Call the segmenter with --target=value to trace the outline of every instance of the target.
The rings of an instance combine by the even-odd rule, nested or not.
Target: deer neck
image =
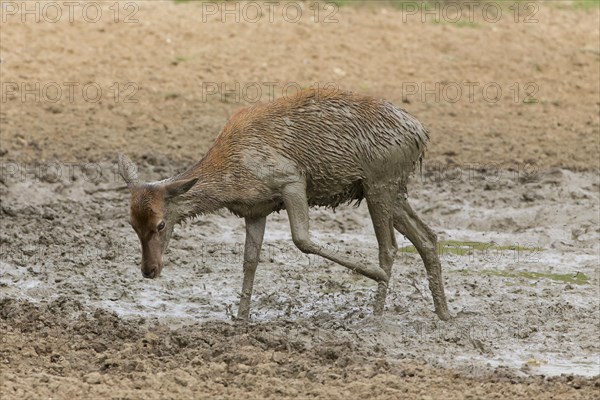
[[[213,213],[225,207],[228,200],[232,195],[229,190],[224,178],[224,169],[205,158],[181,174],[172,178],[174,180],[198,178],[198,182],[186,193],[180,196],[177,202],[176,207],[177,220],[180,222],[201,215]]]

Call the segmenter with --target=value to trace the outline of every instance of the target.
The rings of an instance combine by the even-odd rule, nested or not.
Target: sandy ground
[[[220,22],[218,15],[203,16],[200,3],[139,2],[130,10],[121,5],[118,23],[107,3],[100,21],[22,22],[11,14],[2,21],[0,36],[1,119],[0,348],[0,393],[3,399],[74,398],[365,398],[488,398],[593,399],[600,389],[599,296],[600,183],[598,177],[600,50],[598,10],[575,10],[567,3],[540,6],[535,24],[515,23],[511,16],[492,24],[480,18],[471,23],[405,21],[397,5],[345,6],[335,13],[338,23],[316,23],[307,17],[294,24],[277,17],[273,22]],[[325,260],[301,254],[291,243],[285,212],[270,217],[256,282],[251,324],[233,321],[242,278],[243,221],[224,213],[199,219],[176,229],[162,278],[152,281],[141,278],[139,242],[126,222],[128,194],[116,173],[115,152],[124,151],[140,163],[141,175],[149,180],[168,177],[202,156],[229,115],[249,99],[206,94],[207,84],[277,82],[275,93],[291,81],[303,86],[327,82],[393,100],[419,117],[432,131],[433,141],[422,172],[410,187],[411,203],[439,234],[452,322],[436,320],[421,261],[405,239],[398,237],[404,248],[396,261],[384,317],[370,315],[375,284]],[[366,207],[312,211],[313,234],[336,250],[376,259],[375,241]],[[496,102],[464,94],[458,101],[424,99],[407,91],[411,84],[438,83],[447,87],[464,81],[499,84],[506,95]],[[104,91],[96,103],[77,89],[72,102],[65,93],[54,103],[51,82],[98,86]],[[531,82],[537,84],[536,102],[510,91]],[[134,10],[138,23],[125,24],[122,20]],[[24,96],[22,83],[34,91]]]
[[[539,6],[530,23],[524,23],[523,9],[516,24],[513,10],[506,9],[497,23],[483,21],[481,8],[465,15],[456,23],[449,23],[440,9],[440,24],[430,19],[421,24],[421,14],[405,15],[391,4],[321,10],[318,24],[309,4],[305,4],[298,23],[287,23],[282,8],[274,10],[271,23],[268,12],[256,23],[248,22],[250,11],[226,18],[219,12],[210,16],[198,1],[180,4],[161,1],[140,1],[131,9],[121,6],[118,23],[109,2],[96,23],[85,22],[80,8],[69,24],[67,8],[58,23],[46,23],[50,10],[39,16],[39,24],[32,17],[21,23],[21,14],[7,15],[1,34],[2,124],[3,150],[11,161],[94,161],[113,157],[116,148],[134,156],[163,153],[192,162],[204,153],[231,113],[252,100],[268,101],[271,93],[279,96],[298,87],[332,85],[389,99],[418,116],[431,130],[434,138],[428,158],[434,163],[495,163],[509,168],[521,163],[576,169],[598,168],[599,93],[600,17],[598,10],[576,11],[561,1]],[[127,15],[137,22],[125,23]],[[235,93],[225,97],[225,89]]]

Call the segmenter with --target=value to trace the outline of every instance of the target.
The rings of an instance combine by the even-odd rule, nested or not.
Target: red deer
[[[285,209],[288,215],[293,242],[303,253],[319,255],[378,282],[374,305],[374,315],[382,315],[393,262],[398,249],[394,228],[413,243],[424,262],[436,312],[441,320],[449,319],[435,234],[416,214],[407,201],[407,182],[416,165],[421,161],[429,138],[428,132],[417,119],[389,102],[348,92],[329,90],[304,90],[295,95],[241,110],[228,121],[205,156],[193,166],[180,174],[161,181],[146,183],[139,182],[135,164],[124,155],[119,155],[119,171],[131,191],[130,222],[142,244],[141,270],[145,278],[157,278],[161,273],[164,255],[175,224],[189,218],[226,208],[236,215],[245,218],[246,234],[243,267],[243,281],[238,317],[248,319],[255,272],[259,261],[267,215]],[[331,250],[311,238],[309,230],[309,207],[322,206],[334,208],[344,203],[359,202],[364,199],[367,204],[378,243],[379,261],[366,264],[346,255]]]

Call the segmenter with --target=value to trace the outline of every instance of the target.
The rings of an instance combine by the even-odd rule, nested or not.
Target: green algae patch
[[[477,252],[500,251],[527,252],[534,252],[541,251],[542,247],[531,247],[516,245],[500,245],[490,242],[466,241],[447,240],[438,242],[437,249],[438,254],[443,255],[443,254],[466,255],[473,254]],[[418,253],[414,246],[405,246],[400,249],[400,253]]]
[[[455,272],[466,275],[473,275],[494,276],[506,278],[536,280],[546,279],[561,283],[583,285],[589,284],[590,278],[583,273],[579,272],[566,274],[550,273],[541,272],[521,271],[493,270],[469,271],[471,270],[462,269]]]

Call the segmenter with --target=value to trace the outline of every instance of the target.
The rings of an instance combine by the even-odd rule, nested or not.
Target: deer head
[[[142,251],[141,271],[145,278],[155,278],[160,276],[163,264],[163,256],[167,248],[173,229],[179,218],[178,205],[180,196],[192,188],[198,179],[170,180],[147,183],[140,183],[137,173],[137,167],[130,159],[123,155],[119,155],[118,165],[120,174],[126,183],[131,192],[130,207],[130,224],[136,232],[141,243]]]

